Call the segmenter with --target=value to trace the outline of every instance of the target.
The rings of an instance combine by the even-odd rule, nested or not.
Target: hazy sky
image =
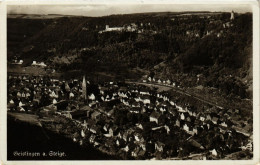
[[[247,12],[251,12],[251,9],[249,5],[234,5],[236,4],[228,5],[186,5],[166,4],[162,4],[158,5],[154,4],[127,4],[122,5],[114,4],[102,4],[100,5],[9,5],[7,9],[8,14],[57,14],[72,15],[95,16],[102,16],[114,14],[127,14],[132,13],[155,12],[169,12],[192,11],[213,11],[211,12],[217,11],[230,12],[233,10],[236,12],[240,12],[242,13]]]

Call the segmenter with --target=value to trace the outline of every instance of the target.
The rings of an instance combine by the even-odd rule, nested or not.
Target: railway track
[[[126,81],[126,83],[130,83],[134,84],[133,83],[147,86],[158,87],[166,87],[172,89],[170,90],[174,90],[174,91],[187,96],[192,97],[202,102],[210,105],[215,106],[221,109],[224,109],[224,107],[217,104],[213,102],[206,100],[199,96],[197,96],[193,94],[187,92],[178,88],[166,85],[154,83],[150,83],[138,82]]]

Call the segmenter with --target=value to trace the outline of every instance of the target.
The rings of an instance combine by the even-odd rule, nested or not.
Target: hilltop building
[[[234,20],[234,11],[232,10],[230,18],[230,20]]]
[[[32,61],[34,62],[30,65],[34,66],[38,66],[45,67],[47,66],[44,62],[40,62]]]
[[[23,60],[15,60],[17,59],[13,60],[12,64],[16,64],[20,65],[23,64]]]
[[[109,27],[109,25],[106,25],[106,27],[105,31],[122,31],[123,29],[123,27]]]

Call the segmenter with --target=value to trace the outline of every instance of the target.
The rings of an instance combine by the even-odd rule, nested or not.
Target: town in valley
[[[87,152],[81,152],[82,160],[96,159],[88,157],[90,148],[106,156],[99,159],[130,160],[246,160],[253,158],[253,118],[252,83],[252,13],[240,13],[232,11],[229,12],[160,12],[114,15],[95,17],[49,14],[45,15],[9,14],[7,18],[7,75],[8,147],[8,158],[12,160],[18,159],[12,155],[13,150],[23,145],[25,141],[30,143],[27,137],[36,135],[30,130],[33,125],[43,132],[44,136],[35,138],[54,137],[65,138],[76,148],[84,148]],[[19,129],[11,124],[19,121],[20,123],[30,123]],[[29,134],[17,134],[23,129],[28,129]],[[65,152],[63,159],[71,159],[70,154]],[[60,147],[67,147],[65,142]],[[76,149],[70,152],[77,153]]]

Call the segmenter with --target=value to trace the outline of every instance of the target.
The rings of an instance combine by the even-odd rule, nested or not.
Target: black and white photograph
[[[253,119],[253,16],[252,5],[246,4],[143,4],[106,3],[98,4],[69,5],[65,4],[22,4],[6,6],[6,28],[7,66],[6,105],[6,125],[7,161],[30,160],[78,160],[82,161],[95,160],[165,160],[169,161],[198,160],[253,160],[254,156]]]

